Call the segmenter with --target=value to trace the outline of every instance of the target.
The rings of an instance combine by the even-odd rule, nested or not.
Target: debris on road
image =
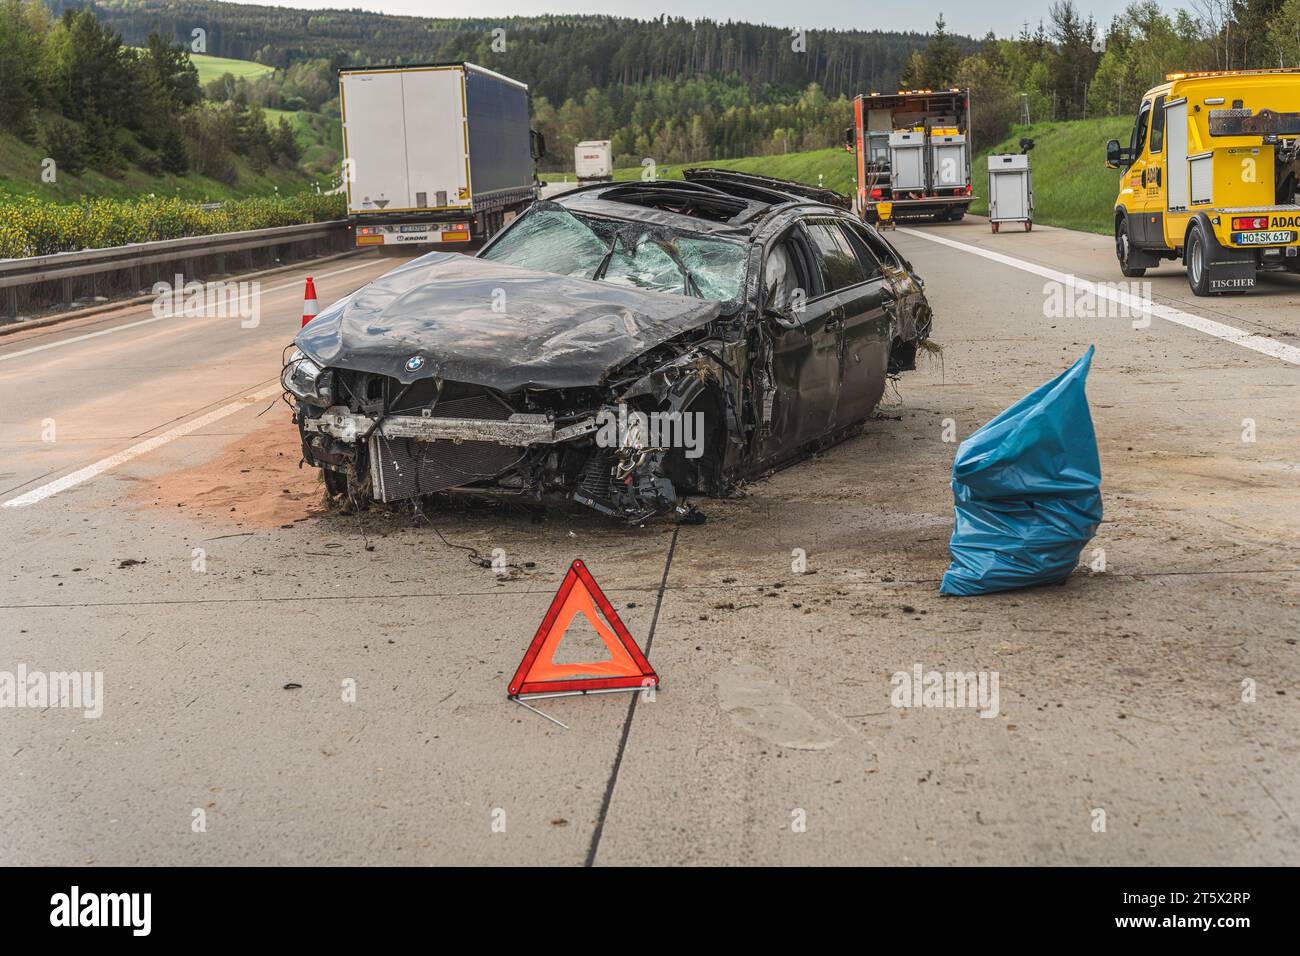
[[[678,525],[703,525],[707,520],[707,516],[694,505],[690,505],[685,507],[679,506],[676,508],[677,518]]]
[[[130,504],[136,511],[160,507],[163,502],[175,502],[188,516],[247,527],[278,528],[302,518],[324,515],[323,490],[317,472],[297,469],[301,454],[298,442],[279,412],[268,416],[260,427],[230,442],[207,461],[162,474],[141,484],[132,494]]]
[[[941,593],[967,596],[1064,581],[1075,567],[1082,549],[1093,536],[1102,518],[1099,454],[1084,387],[1095,346],[1067,370],[1004,411],[961,443],[954,459],[952,478],[957,520],[950,544],[952,563],[941,582]]]

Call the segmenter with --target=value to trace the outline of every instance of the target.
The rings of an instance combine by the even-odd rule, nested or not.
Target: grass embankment
[[[0,205],[28,195],[54,203],[74,203],[89,198],[127,199],[153,197],[176,197],[197,202],[211,202],[295,192],[312,188],[315,178],[337,175],[342,153],[342,135],[338,115],[300,111],[264,109],[265,120],[273,130],[282,117],[289,119],[303,153],[298,171],[274,167],[256,173],[244,157],[235,156],[236,181],[229,184],[199,175],[150,174],[132,165],[111,172],[89,169],[77,176],[57,169],[55,182],[44,182],[42,173],[47,151],[38,143],[32,144],[6,132],[0,132]],[[191,56],[203,85],[228,73],[251,80],[274,71],[272,67],[252,61],[195,54]]]
[[[88,197],[124,199],[149,196],[170,196],[198,202],[208,202],[297,191],[309,188],[312,184],[301,172],[272,166],[258,174],[243,157],[234,157],[237,174],[234,184],[227,184],[192,172],[186,175],[152,174],[133,166],[107,173],[89,169],[76,176],[56,168],[54,183],[42,180],[43,162],[47,154],[44,148],[24,141],[8,133],[0,133],[0,206],[23,197],[32,197],[55,203],[77,202]]]

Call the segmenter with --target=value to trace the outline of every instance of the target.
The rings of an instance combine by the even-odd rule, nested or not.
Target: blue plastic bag
[[[987,423],[959,446],[954,460],[952,480],[957,520],[950,544],[952,562],[941,582],[940,593],[966,596],[1063,581],[1071,573],[1102,518],[1098,448],[1085,392],[1085,381],[1095,347],[1090,347],[1085,355],[1059,376],[1043,385]]]

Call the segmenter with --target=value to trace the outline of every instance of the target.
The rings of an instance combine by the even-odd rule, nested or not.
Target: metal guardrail
[[[0,289],[17,287],[35,283],[77,278],[196,256],[209,256],[267,246],[325,238],[348,226],[346,219],[327,222],[214,234],[17,259],[0,259]]]

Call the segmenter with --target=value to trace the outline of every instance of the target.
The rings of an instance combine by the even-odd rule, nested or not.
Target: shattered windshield
[[[531,211],[522,221],[482,254],[482,258],[535,270],[602,281],[711,300],[728,301],[739,297],[744,270],[745,248],[741,243],[690,234],[652,224],[609,220],[576,215],[558,205],[550,204]]]

